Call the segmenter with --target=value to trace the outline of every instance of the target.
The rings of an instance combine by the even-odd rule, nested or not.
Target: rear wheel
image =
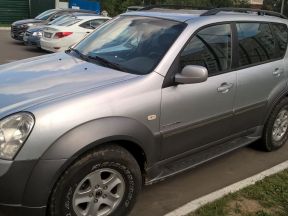
[[[127,150],[115,145],[111,145],[100,149],[94,152],[89,153],[78,160],[66,171],[57,184],[53,192],[51,197],[49,210],[50,216],[106,216],[115,215],[120,216],[128,214],[132,208],[135,202],[142,185],[142,178],[140,169],[135,159]]]
[[[288,99],[286,98],[276,105],[269,118],[265,126],[263,139],[264,145],[265,150],[270,151],[272,151],[281,148],[286,142],[288,138]]]

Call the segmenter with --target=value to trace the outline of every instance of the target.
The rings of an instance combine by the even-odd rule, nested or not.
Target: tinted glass
[[[36,17],[34,18],[37,19],[42,20],[46,20],[53,14],[59,11],[60,10],[54,9],[50,9],[52,10],[48,10],[40,14]]]
[[[229,24],[224,24],[222,25],[217,25],[206,28],[198,32],[196,36],[194,36],[186,47],[181,54],[181,61],[180,59],[181,69],[183,69],[187,65],[198,65],[206,67],[208,69],[209,75],[214,75],[222,72],[229,69],[231,64],[231,29]]]
[[[276,52],[276,57],[280,58],[284,57],[284,56],[286,52],[287,45],[288,35],[287,25],[283,24],[278,24],[274,23],[270,25],[274,33],[276,41],[277,41],[278,45],[278,50]]]
[[[185,28],[186,24],[174,21],[154,18],[135,16],[120,16],[120,17],[99,28],[93,33],[80,42],[75,48],[83,54],[92,58],[99,57],[113,63],[118,65],[126,72],[138,74],[147,74],[152,72],[174,42]]]
[[[269,24],[265,23],[238,23],[237,26],[238,35],[239,43],[239,67],[243,66],[260,63],[275,58],[275,48],[276,44],[271,30]]]
[[[84,23],[81,24],[80,27],[88,29],[94,29],[101,25],[102,24],[108,20],[106,19],[96,19],[94,20],[88,21]]]
[[[59,17],[54,20],[49,22],[48,25],[57,25],[57,23],[62,21],[63,20],[71,17],[71,15],[70,14],[66,14],[64,15],[63,15]]]
[[[69,17],[68,19],[68,17],[64,19],[54,24],[54,25],[61,26],[71,26],[81,21],[81,19],[77,19],[77,17]]]

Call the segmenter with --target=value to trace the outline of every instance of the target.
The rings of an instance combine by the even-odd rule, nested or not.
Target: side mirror
[[[208,69],[202,66],[192,65],[188,65],[183,68],[182,72],[175,75],[175,82],[179,84],[189,84],[205,82],[208,78]]]

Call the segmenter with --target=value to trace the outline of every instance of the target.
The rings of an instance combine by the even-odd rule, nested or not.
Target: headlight
[[[33,23],[27,23],[29,24],[24,24],[20,25],[20,28],[26,28],[30,27],[34,25]]]
[[[34,119],[32,115],[28,113],[18,113],[13,115],[12,115],[5,118],[0,121],[0,158],[3,159],[11,160],[14,158],[18,151],[25,142],[29,135],[34,125]]]
[[[33,32],[33,34],[32,35],[36,37],[42,37],[42,31],[37,31],[39,32]]]

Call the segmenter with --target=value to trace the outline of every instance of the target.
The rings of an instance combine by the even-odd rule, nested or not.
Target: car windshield
[[[50,16],[60,10],[50,9],[52,10],[48,10],[42,13],[35,17],[35,19],[42,20],[47,20]]]
[[[122,70],[130,73],[143,75],[152,72],[161,60],[171,46],[185,28],[187,24],[174,21],[162,19],[136,16],[127,16],[123,15],[105,24],[73,48],[77,53],[87,57],[89,57],[85,59],[96,60],[92,62],[101,64],[104,66]]]

